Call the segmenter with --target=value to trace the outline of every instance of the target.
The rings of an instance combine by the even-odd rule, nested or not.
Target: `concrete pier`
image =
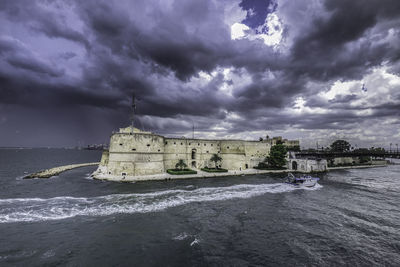
[[[63,172],[69,170],[82,167],[90,166],[94,166],[99,165],[99,162],[95,162],[91,163],[73,164],[69,165],[61,166],[49,169],[44,170],[34,173],[28,175],[24,177],[24,179],[37,178],[47,178],[58,175]]]

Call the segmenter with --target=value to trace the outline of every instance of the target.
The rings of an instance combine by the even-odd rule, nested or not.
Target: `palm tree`
[[[183,170],[182,169],[187,167],[187,166],[184,161],[185,160],[180,159],[176,165],[175,166],[176,170],[177,169]]]
[[[216,168],[218,168],[217,165],[218,162],[222,161],[222,158],[217,154],[213,154],[211,158],[210,159],[213,163],[214,161],[215,167]]]

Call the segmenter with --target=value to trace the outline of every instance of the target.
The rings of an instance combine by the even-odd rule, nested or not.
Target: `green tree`
[[[211,158],[210,159],[213,163],[214,161],[215,167],[216,168],[218,168],[217,165],[218,162],[222,161],[222,158],[217,154],[213,154]]]
[[[349,151],[351,146],[350,143],[344,140],[336,140],[330,145],[331,151],[336,152],[344,152]]]
[[[365,154],[366,155],[361,155],[357,158],[359,158],[360,163],[364,163],[369,162],[371,158],[369,154],[370,154],[370,153],[369,149],[365,148],[359,148],[352,151],[355,153]]]
[[[180,159],[176,165],[175,166],[176,169],[180,169],[181,170],[187,167],[187,164],[183,161],[185,160]]]
[[[278,144],[273,146],[272,145],[269,156],[266,159],[267,164],[272,167],[283,167],[286,163],[286,155],[287,151],[286,147],[282,144]]]

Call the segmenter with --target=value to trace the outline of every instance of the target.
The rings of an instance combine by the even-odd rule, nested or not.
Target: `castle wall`
[[[110,141],[108,170],[109,174],[134,176],[141,175],[147,175],[161,173],[165,171],[163,158],[164,150],[164,138],[161,136],[145,133],[117,133],[112,135]]]
[[[265,158],[269,155],[271,147],[269,143],[265,142],[246,141],[245,144],[245,148],[246,158],[245,160],[248,168],[252,168],[256,166],[261,162],[263,162]]]
[[[164,146],[165,144],[164,163],[166,169],[171,169],[175,168],[176,163],[181,159],[185,161],[189,168],[196,168],[200,169],[206,166],[214,166],[210,161],[212,154],[217,154],[220,149],[220,140],[204,140],[196,139],[174,138],[165,138]]]
[[[182,138],[167,138],[147,132],[142,132],[128,127],[120,130],[121,131],[112,135],[110,141],[109,151],[103,153],[101,163],[103,171],[110,175],[125,176],[134,176],[158,174],[166,172],[167,169],[174,169],[176,164],[179,160],[183,160],[187,164],[188,168],[200,169],[204,167],[215,167],[214,162],[209,161],[213,154],[217,154],[221,156],[222,160],[218,165],[223,168],[230,170],[241,170],[252,168],[265,159],[269,155],[271,144],[266,141],[221,140],[192,139]]]

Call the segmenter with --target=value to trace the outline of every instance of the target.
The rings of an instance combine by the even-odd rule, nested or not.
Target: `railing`
[[[301,151],[299,152],[294,152],[296,156],[311,156],[323,158],[342,157],[356,157],[363,156],[382,157],[400,157],[400,152],[394,151],[348,151],[344,152],[326,151]]]

